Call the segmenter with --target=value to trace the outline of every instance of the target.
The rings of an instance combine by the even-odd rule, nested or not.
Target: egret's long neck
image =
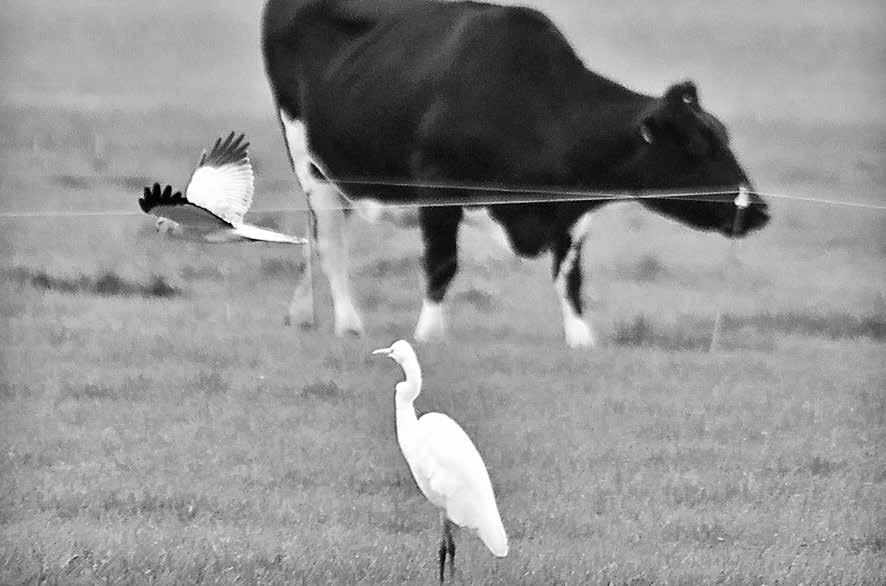
[[[418,422],[413,403],[421,391],[422,377],[420,368],[417,360],[413,359],[404,362],[401,366],[406,376],[406,380],[397,384],[395,398],[397,436],[402,449],[409,449],[403,444],[408,444],[410,438],[414,432]]]

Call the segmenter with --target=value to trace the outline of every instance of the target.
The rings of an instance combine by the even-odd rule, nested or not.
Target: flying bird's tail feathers
[[[307,241],[303,238],[291,236],[267,229],[248,224],[239,224],[233,230],[234,234],[249,240],[269,242],[295,244],[305,244]]]

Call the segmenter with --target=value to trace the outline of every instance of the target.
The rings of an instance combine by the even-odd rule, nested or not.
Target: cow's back
[[[295,116],[301,116],[300,90],[315,88],[319,79],[324,78],[344,61],[361,59],[365,63],[372,58],[360,54],[381,38],[389,38],[401,47],[408,44],[406,39],[389,33],[392,28],[411,29],[416,36],[423,36],[427,46],[432,40],[427,38],[432,26],[437,27],[436,34],[442,37],[451,22],[476,4],[468,2],[451,3],[432,0],[269,0],[265,7],[262,23],[262,45],[267,75],[277,102]]]
[[[584,102],[579,95],[587,71],[556,27],[543,14],[531,9],[470,2],[367,0],[343,2],[292,0],[270,0],[265,11],[263,38],[268,76],[278,105],[291,117],[302,119],[311,131],[312,148],[333,171],[354,176],[405,177],[413,175],[408,166],[423,145],[440,151],[436,155],[453,163],[458,173],[446,172],[450,179],[528,180],[529,167],[562,158],[564,144],[556,138],[570,116],[564,111]],[[485,169],[471,169],[481,162],[496,171],[488,175]],[[476,152],[456,152],[468,145],[474,145]],[[547,145],[549,152],[538,152],[539,145]]]
[[[416,5],[424,3],[428,0],[268,0],[265,5],[262,26],[262,34],[265,39],[278,37],[290,30],[296,19],[305,19],[326,18],[344,23],[351,22],[359,22],[370,23],[397,13]]]
[[[293,116],[300,116],[298,88],[304,84],[303,78],[308,70],[325,67],[340,52],[382,21],[424,3],[405,0],[267,0],[262,19],[262,45],[266,72],[277,102],[287,108]]]

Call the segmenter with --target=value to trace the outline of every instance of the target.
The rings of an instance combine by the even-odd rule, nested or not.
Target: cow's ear
[[[665,99],[671,104],[678,106],[683,105],[692,108],[699,108],[699,98],[696,84],[692,80],[687,80],[682,82],[674,84],[668,88],[665,94]]]

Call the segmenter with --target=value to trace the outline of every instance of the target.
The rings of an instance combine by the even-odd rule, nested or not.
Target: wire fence
[[[770,192],[751,191],[744,188],[678,191],[674,190],[654,190],[637,192],[617,191],[597,191],[539,186],[521,186],[451,182],[422,182],[361,178],[327,178],[319,182],[334,185],[340,195],[338,206],[297,205],[249,210],[253,214],[298,213],[335,209],[352,209],[360,205],[359,200],[354,201],[347,192],[347,186],[359,186],[362,194],[374,188],[435,190],[438,195],[431,200],[383,202],[378,198],[371,198],[387,207],[410,209],[447,206],[482,207],[509,205],[597,202],[601,203],[668,199],[695,202],[707,202],[736,205],[734,232],[738,232],[744,208],[761,200],[752,198],[800,202],[806,205],[817,205],[859,209],[875,212],[886,212],[886,204]],[[71,218],[138,217],[146,214],[138,208],[136,196],[131,209],[78,210],[0,210],[0,220],[12,220],[34,218]],[[720,348],[725,310],[728,306],[725,289],[713,304],[715,317],[710,335],[709,351],[714,352]],[[311,267],[314,257],[310,241],[305,241],[306,272],[304,278],[313,299],[316,295]],[[732,239],[729,251],[722,261],[729,271],[738,266],[736,240]],[[308,216],[308,231],[311,232],[311,220]],[[316,307],[316,301],[311,302],[312,309]],[[319,320],[315,313],[314,324]]]
[[[737,195],[739,190],[657,191],[629,192],[618,191],[606,192],[554,188],[539,186],[511,186],[484,184],[416,182],[369,179],[333,179],[332,183],[336,185],[355,185],[404,189],[434,189],[444,194],[431,200],[383,202],[384,206],[405,209],[454,206],[481,207],[501,205],[523,205],[578,202],[607,202],[673,199],[696,202],[730,203],[729,197]],[[136,207],[134,198],[133,210],[12,210],[0,211],[0,219],[68,217],[120,217],[145,215]],[[880,212],[886,211],[886,204],[768,192],[748,191],[749,195],[776,200],[794,201],[814,204],[862,209]],[[292,206],[252,209],[250,213],[282,213],[353,208],[353,202],[342,192],[343,202],[337,206]],[[446,192],[471,192],[470,196],[447,196]]]

